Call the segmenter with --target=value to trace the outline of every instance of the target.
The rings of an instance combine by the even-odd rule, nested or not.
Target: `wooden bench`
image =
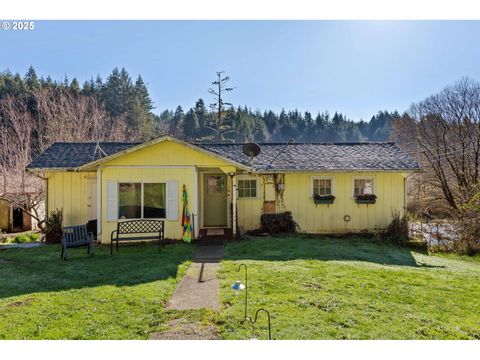
[[[61,258],[65,260],[67,259],[67,249],[70,248],[84,247],[88,247],[87,254],[93,255],[94,251],[93,243],[94,237],[93,233],[87,231],[87,225],[80,225],[78,226],[69,226],[63,228],[62,241],[62,245]]]
[[[121,221],[117,223],[117,230],[112,231],[111,236],[111,244],[110,248],[111,256],[113,253],[113,247],[115,241],[116,243],[116,249],[118,252],[118,245],[119,241],[153,240],[158,240],[159,251],[164,245],[164,220],[129,220],[127,221]],[[132,235],[138,235],[136,236],[130,236]]]

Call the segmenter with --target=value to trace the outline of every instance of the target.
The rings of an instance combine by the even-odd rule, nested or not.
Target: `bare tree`
[[[32,142],[32,132],[35,127],[35,122],[27,108],[27,102],[25,98],[16,98],[8,96],[0,100],[0,170],[1,182],[0,197],[6,200],[16,208],[19,208],[37,220],[40,228],[42,227],[43,221],[42,215],[39,211],[39,206],[43,199],[44,189],[44,182],[36,176],[25,172],[25,168],[31,160]]]
[[[439,93],[411,106],[409,112],[395,122],[393,134],[396,141],[422,163],[426,171],[422,178],[423,187],[430,190],[436,197],[440,196],[447,203],[451,210],[456,211],[476,195],[477,186],[480,180],[480,83],[467,78],[463,78],[453,85],[447,87]]]
[[[211,109],[215,112],[216,116],[213,116],[211,126],[208,127],[215,132],[219,141],[224,141],[224,135],[232,131],[230,125],[226,123],[225,118],[226,112],[225,107],[228,106],[231,108],[232,104],[224,101],[224,97],[223,97],[226,92],[232,92],[235,88],[226,86],[230,79],[229,76],[224,76],[224,71],[219,71],[221,72],[217,72],[217,79],[212,82],[213,87],[209,89],[209,93],[214,96],[214,103],[210,104]]]
[[[70,92],[63,90],[41,89],[33,93],[33,99],[36,105],[38,127],[38,135],[37,139],[38,147],[38,152],[42,151],[56,141],[106,141],[123,140],[129,138],[136,138],[138,134],[135,133],[135,129],[128,129],[124,118],[110,118],[103,108],[93,96],[75,95]]]
[[[25,171],[26,166],[31,162],[32,157],[43,151],[56,141],[114,141],[136,138],[137,134],[135,129],[127,129],[125,118],[110,118],[103,107],[93,96],[75,95],[64,90],[39,89],[34,92],[30,98],[6,96],[0,100],[0,197],[10,202],[15,208],[19,208],[36,219],[41,229],[44,221],[43,216],[38,210],[39,205],[43,200],[45,195],[44,182],[39,176]],[[29,102],[33,102],[35,109],[35,117],[29,107]]]

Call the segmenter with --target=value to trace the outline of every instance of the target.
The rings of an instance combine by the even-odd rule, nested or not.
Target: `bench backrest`
[[[118,222],[117,231],[118,229],[118,235],[123,234],[129,234],[150,233],[156,233],[163,234],[164,224],[163,220],[130,220],[126,221]]]
[[[70,245],[74,244],[89,243],[91,239],[87,231],[87,225],[80,225],[78,226],[72,226],[64,227],[63,230],[62,242]]]

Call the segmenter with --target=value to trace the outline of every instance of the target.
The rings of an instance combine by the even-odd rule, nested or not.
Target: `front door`
[[[227,224],[227,178],[225,174],[204,174],[204,197],[203,212],[204,218],[203,225],[207,227],[215,226],[220,227],[225,227]]]
[[[95,178],[88,178],[87,181],[87,221],[96,219],[97,217],[97,200],[96,202],[97,195],[96,197],[97,193],[96,186],[97,188],[97,182]]]

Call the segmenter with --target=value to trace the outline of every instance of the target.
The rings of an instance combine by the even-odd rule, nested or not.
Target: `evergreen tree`
[[[143,109],[148,113],[154,108],[153,106],[153,102],[150,97],[147,87],[141,76],[139,75],[135,83],[134,90],[136,97],[138,98]]]
[[[114,68],[111,74],[107,78],[105,85],[103,86],[102,97],[105,104],[105,109],[109,112],[112,117],[116,117],[124,115],[129,111],[133,104],[134,94],[133,84],[128,74],[123,67],[121,71],[117,68]]]
[[[82,88],[82,94],[85,95],[90,96],[97,95],[95,82],[92,77],[89,81],[85,81]]]
[[[198,120],[199,125],[200,129],[206,126],[208,122],[207,115],[207,110],[204,103],[203,99],[199,98],[201,99],[198,99],[195,105],[195,110],[194,110]]]
[[[271,111],[265,112],[264,117],[264,121],[266,126],[269,133],[269,134],[273,135],[276,131],[277,126],[279,121],[277,116],[274,112],[270,110]]]
[[[75,78],[73,78],[72,82],[70,84],[70,91],[75,95],[81,94],[80,93],[80,86],[77,79]]]
[[[179,105],[176,109],[171,121],[170,134],[175,137],[180,138],[182,138],[184,133],[183,129],[184,125],[184,112],[181,106]]]
[[[198,133],[199,125],[199,123],[198,118],[194,109],[192,107],[187,113],[184,118],[184,132],[185,136],[187,139],[191,139],[195,138]]]
[[[36,73],[33,67],[34,66],[30,66],[25,76],[25,78],[24,80],[29,91],[35,90],[35,89],[39,88],[40,84]]]

